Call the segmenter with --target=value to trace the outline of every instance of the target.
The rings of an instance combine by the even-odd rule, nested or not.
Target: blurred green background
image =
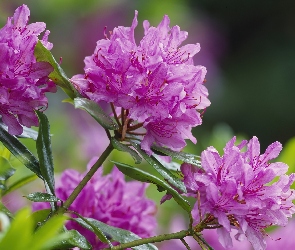
[[[207,67],[206,86],[209,90],[209,98],[212,104],[205,112],[202,126],[193,129],[199,143],[194,147],[189,143],[188,151],[198,154],[210,144],[221,150],[233,134],[250,139],[254,135],[259,138],[263,151],[271,142],[280,141],[285,145],[288,140],[294,136],[295,122],[294,109],[295,75],[295,0],[278,1],[268,0],[255,1],[209,0],[78,0],[0,0],[0,20],[1,28],[5,23],[7,17],[13,15],[15,9],[22,4],[27,4],[32,12],[30,22],[44,21],[51,32],[49,39],[54,45],[52,52],[57,60],[61,59],[61,65],[69,77],[79,73],[83,73],[84,57],[92,54],[97,40],[104,38],[104,27],[110,30],[117,26],[130,26],[133,18],[135,9],[139,11],[139,24],[136,30],[137,42],[141,39],[143,32],[142,21],[148,19],[153,26],[157,26],[164,14],[168,14],[171,20],[171,26],[176,25],[189,32],[189,37],[184,43],[201,43],[201,52],[194,57],[195,63]],[[82,172],[91,156],[81,149],[83,146],[81,140],[95,148],[98,155],[105,148],[105,143],[101,136],[93,137],[81,136],[82,131],[92,131],[85,115],[74,111],[70,104],[60,102],[66,97],[60,90],[57,94],[49,95],[49,107],[46,113],[51,121],[52,141],[57,171],[67,168],[81,168]],[[295,140],[285,153],[285,159],[295,166],[294,156]],[[165,211],[171,213],[175,206],[168,202]],[[83,121],[79,126],[79,119]],[[33,150],[34,143],[30,146]],[[169,218],[164,216],[162,220]]]

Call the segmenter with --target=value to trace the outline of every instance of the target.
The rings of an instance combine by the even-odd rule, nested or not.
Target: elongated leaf
[[[52,249],[51,245],[57,241],[61,241],[68,238],[67,233],[59,233],[62,228],[66,217],[62,215],[58,215],[51,218],[41,227],[35,232],[34,231],[35,227],[34,220],[32,217],[28,208],[24,208],[19,210],[7,231],[1,238],[0,243],[0,249],[7,250],[28,250]]]
[[[49,78],[62,88],[69,97],[73,99],[76,97],[80,96],[76,89],[73,86],[63,70],[60,66],[56,61],[50,51],[46,49],[40,41],[39,40],[35,47],[34,54],[38,62],[42,61],[50,63],[51,65],[54,69],[54,71],[50,73]]]
[[[119,169],[121,172],[130,177],[136,180],[143,182],[147,182],[155,184],[158,188],[162,189],[167,190],[167,193],[171,194],[175,200],[183,209],[189,213],[190,213],[191,209],[191,207],[189,203],[174,189],[165,182],[157,177],[150,174],[140,169],[129,166],[129,165],[118,162],[112,161]]]
[[[60,235],[59,232],[62,228],[66,217],[61,215],[58,215],[51,218],[38,230],[34,233],[33,231],[35,227],[34,221],[30,215],[30,210],[27,208],[19,210],[7,231],[1,239],[0,244],[0,249],[15,250],[22,250],[27,249],[31,250],[52,249],[47,247],[51,244],[52,241],[66,239],[64,238],[68,236],[65,234]]]
[[[37,229],[40,225],[41,226],[47,221],[51,214],[51,209],[47,208],[49,209],[38,210],[32,213],[30,216],[32,218],[33,222],[34,225],[38,225],[38,227],[36,227]]]
[[[50,134],[50,128],[48,120],[45,114],[42,113],[38,111],[36,111],[36,113],[39,119],[39,130],[38,137],[36,142],[36,146],[39,159],[41,173],[49,188],[52,194],[56,193],[55,192],[54,187],[55,187],[54,180],[54,169],[52,155],[51,143]]]
[[[29,169],[36,174],[39,178],[43,179],[40,169],[38,160],[36,158],[20,141],[13,136],[11,135],[0,126],[0,139],[4,146],[21,162]]]
[[[0,201],[0,211],[6,214],[8,217],[13,218],[14,216],[13,215],[7,207]]]
[[[29,194],[25,196],[23,197],[25,197],[31,201],[38,202],[56,202],[60,200],[55,196],[51,195],[47,193],[37,192]]]
[[[136,164],[137,164],[141,163],[142,159],[141,158],[136,151],[135,151],[129,147],[121,143],[117,140],[115,138],[111,138],[111,142],[114,148],[120,151],[126,152],[130,154],[133,158]]]
[[[197,158],[200,159],[200,156],[194,155],[189,153],[181,152],[176,152],[170,149],[162,147],[154,146],[153,145],[153,149],[157,152],[157,151],[163,153],[168,156],[170,156],[175,159],[180,160],[180,161],[195,165],[196,166],[202,169],[200,160],[195,159]]]
[[[7,188],[4,184],[0,183],[0,189],[2,190],[6,190]]]
[[[85,218],[94,227],[98,229],[108,235],[112,238],[112,241],[120,242],[121,243],[125,243],[140,239],[142,239],[140,237],[133,233],[129,231],[114,227],[108,225],[104,223],[94,219],[90,218]],[[140,246],[134,247],[132,247],[132,249],[139,250],[157,250],[157,247],[151,244],[145,244]],[[77,219],[73,219],[76,221],[81,225],[90,230],[93,231],[93,229],[87,224],[79,218]]]
[[[66,221],[67,217],[63,215],[55,215],[57,216],[53,216],[46,221],[43,225],[39,227],[33,235],[33,237],[31,241],[31,246],[28,248],[23,248],[26,249],[32,249],[36,250],[45,249],[52,249],[52,245],[56,245],[56,242],[61,242],[69,238],[69,236],[67,232],[63,233],[62,231],[65,220]]]
[[[103,231],[102,231],[90,222],[89,223],[88,218],[86,218],[80,215],[81,214],[75,214],[79,216],[80,217],[76,220],[77,219],[72,219],[74,220],[84,227],[94,232],[101,242],[107,243],[111,246],[110,247],[114,246],[112,244]]]
[[[3,192],[3,195],[5,195],[25,185],[37,179],[37,175],[33,174],[32,175],[26,176],[20,179],[7,188],[8,189]]]
[[[84,250],[88,250],[92,249],[92,247],[91,245],[84,236],[79,233],[78,231],[74,230],[68,230],[70,231],[65,231],[67,235],[67,238],[63,240],[59,241],[56,242],[51,245],[52,249],[71,249],[75,247],[77,247],[80,249]]]
[[[32,222],[29,218],[30,212],[28,208],[24,208],[17,212],[14,220],[11,224],[8,230],[0,242],[0,249],[15,249],[19,250],[25,248],[21,248],[21,246],[28,246],[29,243],[31,238],[33,226]]]
[[[154,156],[150,156],[143,151],[140,146],[140,144],[138,144],[135,142],[131,142],[131,143],[133,146],[140,154],[156,171],[169,183],[174,187],[178,189],[184,193],[187,193],[186,188],[183,182],[178,178],[174,175],[157,160]]]
[[[74,101],[75,108],[79,108],[84,110],[88,112],[101,126],[107,129],[114,130],[115,130],[119,129],[118,125],[115,123],[111,117],[107,115],[99,105],[93,101],[89,100],[85,98],[75,98]]]
[[[3,181],[7,180],[9,178],[15,173],[15,169],[11,167],[11,166],[8,160],[3,157],[0,156],[0,182],[1,180]]]
[[[11,152],[5,147],[6,146],[0,145],[0,156],[1,156],[6,159],[9,160],[10,160],[11,156]]]

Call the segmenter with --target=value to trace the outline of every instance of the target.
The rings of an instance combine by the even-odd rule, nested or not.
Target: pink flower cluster
[[[224,155],[221,157],[214,147],[210,147],[206,150],[202,152],[201,158],[202,170],[188,164],[183,164],[181,168],[189,195],[200,198],[199,202],[196,202],[193,211],[193,216],[196,223],[202,221],[209,226],[215,225],[219,226],[217,232],[219,236],[219,240],[224,247],[228,247],[232,246],[232,241],[230,233],[234,228],[238,230],[235,236],[236,239],[241,240],[246,237],[255,249],[265,249],[266,245],[264,237],[264,229],[269,226],[274,225],[285,226],[292,215],[295,211],[292,201],[295,197],[294,190],[289,189],[295,178],[295,174],[286,175],[288,168],[286,164],[279,162],[268,163],[269,161],[277,157],[281,151],[282,147],[279,142],[274,142],[266,149],[265,153],[260,155],[260,145],[258,139],[254,136],[249,142],[245,141],[235,147],[235,137],[229,141],[224,149]],[[247,145],[247,151],[242,150],[245,145]],[[278,181],[275,177],[279,177]]]
[[[45,29],[45,23],[41,22],[33,23],[28,25],[30,11],[25,4],[16,9],[13,17],[8,18],[6,25],[0,31],[0,114],[4,123],[8,126],[8,133],[16,135],[22,134],[23,129],[21,125],[29,127],[38,125],[38,119],[34,111],[42,107],[47,107],[47,99],[44,92],[56,92],[55,84],[48,79],[49,72],[53,71],[53,67],[49,63],[43,62],[37,62],[34,53],[34,49],[38,41],[38,37]],[[41,41],[47,49],[52,49],[52,44],[47,41],[49,33],[47,29]]]
[[[85,97],[97,102],[103,100],[113,104],[124,109],[129,119],[135,123],[143,123],[146,133],[141,144],[143,149],[151,153],[150,146],[155,143],[161,146],[166,146],[178,151],[186,145],[185,139],[189,139],[195,143],[196,141],[191,132],[191,128],[202,123],[200,111],[209,106],[208,91],[203,84],[206,72],[205,67],[193,65],[193,56],[200,51],[200,44],[189,44],[179,48],[180,44],[187,38],[188,33],[180,30],[179,26],[169,27],[170,19],[166,15],[157,27],[151,27],[148,21],[143,21],[144,35],[138,46],[134,38],[134,30],[138,24],[136,11],[131,27],[118,27],[114,29],[109,38],[98,40],[94,54],[85,58],[85,75],[75,75],[71,80],[80,93]]]
[[[125,182],[123,174],[115,167],[110,174],[103,176],[101,167],[87,184],[70,207],[69,209],[77,212],[83,216],[98,220],[112,226],[128,230],[136,234],[141,237],[149,237],[154,235],[157,224],[155,216],[156,210],[156,206],[153,201],[145,197],[145,191],[148,184],[135,181]],[[56,196],[65,201],[83,178],[85,174],[81,174],[77,171],[72,169],[66,169],[61,176],[60,183],[56,190]],[[66,224],[68,229],[76,229],[90,242],[95,249],[99,249],[106,245],[99,241],[95,234],[79,225],[75,222],[70,221]],[[48,203],[33,203],[34,210],[37,210],[49,207]],[[97,159],[93,158],[88,165],[88,170]]]

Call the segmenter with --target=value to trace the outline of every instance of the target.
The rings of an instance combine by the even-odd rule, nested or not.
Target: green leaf
[[[290,174],[295,173],[295,158],[294,154],[295,150],[295,137],[293,137],[287,141],[283,148],[283,149],[280,154],[278,160],[279,161],[286,163],[289,166],[288,171],[287,173]],[[295,189],[295,182],[293,182],[293,183],[291,186],[292,189]]]
[[[11,185],[3,192],[3,196],[23,186],[37,179],[38,178],[37,175],[33,174],[32,175],[26,176],[20,179]]]
[[[38,226],[42,225],[47,221],[50,216],[51,212],[51,209],[41,209],[43,210],[38,210],[32,213],[30,216],[32,218],[33,222],[34,225],[38,225]]]
[[[55,249],[71,249],[75,247],[77,247],[80,249],[84,250],[88,250],[92,249],[92,247],[91,245],[84,236],[79,233],[78,231],[74,230],[68,230],[70,231],[65,231],[67,235],[67,239],[62,240],[52,244],[52,248]]]
[[[50,134],[50,128],[48,120],[45,114],[42,113],[38,111],[36,111],[36,113],[39,119],[39,130],[38,137],[36,143],[37,153],[39,158],[40,168],[42,175],[48,186],[52,194],[56,193],[55,192],[54,187],[55,189],[54,174],[54,169],[52,155],[51,143]]]
[[[60,199],[57,198],[57,197],[47,193],[37,192],[29,194],[25,196],[23,197],[25,197],[31,201],[36,202],[56,202],[60,200]]]
[[[285,163],[289,166],[288,173],[289,174],[294,173],[295,171],[295,158],[294,154],[295,150],[295,137],[289,139],[285,145],[284,145],[283,149],[280,154],[279,159],[281,161]]]
[[[104,223],[94,219],[90,218],[84,218],[92,225],[109,236],[111,236],[112,241],[120,242],[121,243],[125,243],[140,239],[142,239],[140,237],[133,233],[129,231],[122,229],[110,226]],[[134,247],[132,247],[132,249],[139,250],[157,250],[157,247],[151,244],[145,244],[140,246]],[[73,220],[77,221],[80,225],[81,225],[90,230],[93,231],[93,229],[87,224],[82,220],[79,218]]]
[[[73,105],[74,105],[74,100],[70,98],[67,98],[61,101],[64,103],[69,103]]]
[[[169,183],[174,187],[178,189],[184,193],[187,193],[186,188],[183,182],[173,174],[158,161],[154,156],[150,156],[143,151],[140,146],[140,145],[135,142],[131,141],[131,143],[133,146],[140,154],[156,171]]]
[[[8,217],[13,218],[14,216],[13,215],[7,207],[0,201],[0,211],[6,214]]]
[[[136,180],[143,182],[147,182],[155,184],[158,188],[162,189],[167,190],[167,193],[172,195],[176,202],[186,211],[190,214],[191,210],[191,207],[189,203],[174,189],[165,182],[157,177],[150,174],[140,169],[135,168],[123,163],[112,161],[118,168],[121,172],[130,177]]]
[[[89,100],[85,98],[75,98],[74,101],[75,108],[79,108],[84,110],[88,112],[101,126],[107,129],[112,130],[118,130],[119,128],[117,124],[115,123],[111,117],[107,115],[99,105],[93,101]]]
[[[101,242],[108,243],[111,247],[113,246],[112,244],[106,236],[103,231],[102,231],[90,222],[84,217],[77,213],[74,213],[80,218],[78,219],[72,219],[77,222],[82,226],[94,232]]]
[[[11,166],[8,160],[3,157],[0,156],[0,181],[4,181],[11,177],[15,172],[16,170],[13,168]]]
[[[33,227],[33,223],[32,220],[28,219],[30,213],[29,209],[21,209],[16,215],[14,220],[11,224],[8,230],[0,242],[0,249],[9,249],[20,250],[25,249],[26,246],[28,246],[32,236]]]
[[[62,242],[63,240],[67,240],[69,237],[68,233],[62,233],[62,229],[65,221],[67,217],[63,215],[56,215],[58,216],[53,216],[50,218],[40,227],[39,226],[37,230],[33,235],[32,244],[31,242],[32,247],[26,249],[32,249],[37,250],[44,249],[52,249],[54,245],[58,242]]]
[[[0,145],[0,156],[1,156],[6,159],[9,160],[10,160],[11,156],[11,152],[4,146]]]
[[[194,155],[189,153],[181,152],[177,152],[167,148],[155,146],[153,146],[153,150],[156,154],[157,152],[157,151],[173,158],[187,163],[192,164],[200,168],[202,168],[201,165],[201,161],[196,159],[196,158],[200,159],[200,156]]]
[[[43,179],[40,169],[38,160],[36,158],[20,141],[13,136],[11,135],[0,126],[0,139],[4,146],[21,162],[29,169],[36,174],[39,178]]]
[[[115,138],[111,138],[111,142],[114,148],[120,151],[126,152],[130,154],[133,158],[136,164],[137,164],[141,163],[142,159],[141,158],[136,151],[125,145],[121,143],[117,140]]]
[[[70,81],[63,70],[60,66],[56,61],[50,51],[46,49],[40,41],[39,40],[35,47],[34,54],[36,58],[36,59],[39,63],[41,61],[50,63],[53,68],[54,68],[53,72],[50,73],[49,78],[53,81],[64,90],[64,91],[69,97],[73,99],[76,97],[80,96],[79,94]]]
[[[9,249],[18,250],[31,249],[29,250],[51,249],[50,247],[54,242],[63,240],[67,238],[67,234],[61,234],[59,233],[63,226],[66,216],[58,215],[51,218],[41,227],[35,233],[34,231],[35,227],[34,220],[31,215],[29,208],[24,208],[19,211],[16,215],[9,228],[2,237],[0,241],[0,249]]]

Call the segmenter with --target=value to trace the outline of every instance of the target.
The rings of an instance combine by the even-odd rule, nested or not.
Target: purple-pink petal
[[[155,203],[145,197],[145,191],[147,187],[147,183],[140,183],[136,181],[126,182],[122,173],[115,167],[109,175],[102,176],[102,168],[99,169],[81,192],[73,203],[70,208],[83,216],[95,219],[104,222],[111,226],[117,227],[131,231],[141,237],[149,237],[155,235],[156,221],[155,217],[156,209]],[[75,170],[71,169],[67,169],[62,173],[59,184],[56,189],[56,196],[65,201],[83,178],[85,173],[81,174]],[[104,243],[100,242],[92,232],[84,229],[75,222],[68,222],[66,225],[68,229],[76,229],[88,239],[95,249],[100,249],[107,246]],[[33,206],[35,210],[48,207],[48,203],[34,203]],[[98,158],[94,158],[88,163],[88,171]]]
[[[53,71],[53,67],[49,63],[43,62],[37,62],[34,53],[34,49],[38,41],[38,35],[44,31],[46,26],[45,23],[39,22],[27,25],[29,19],[30,11],[25,4],[16,9],[13,17],[8,18],[6,25],[0,31],[0,85],[2,96],[0,103],[0,114],[4,123],[8,126],[8,132],[14,135],[18,135],[22,133],[23,129],[21,125],[28,127],[39,125],[35,110],[46,107],[48,103],[45,92],[56,92],[56,86],[49,80],[48,75]],[[47,41],[49,32],[45,32],[44,43],[49,47],[53,46]]]
[[[137,25],[137,11],[130,27],[120,27],[115,28],[109,38],[99,40],[93,54],[85,59],[84,77],[74,76],[71,80],[79,92],[85,97],[97,102],[101,100],[112,102],[115,106],[128,110],[128,118],[140,123],[144,123],[146,134],[141,145],[146,152],[151,153],[150,147],[154,144],[168,147],[175,150],[181,150],[186,144],[184,140],[188,139],[196,143],[195,139],[191,132],[192,127],[200,125],[202,121],[200,111],[210,105],[208,98],[208,91],[203,85],[206,73],[205,67],[193,65],[192,57],[200,50],[200,44],[190,44],[180,47],[178,46],[187,38],[187,32],[181,31],[178,26],[170,27],[169,17],[165,15],[157,27],[150,26],[148,21],[143,21],[144,35],[139,44],[135,44],[134,31]]]
[[[275,162],[269,163],[268,161],[277,157],[282,148],[281,144],[277,142],[270,145],[264,154],[260,155],[260,145],[258,139],[254,136],[247,144],[245,140],[237,146],[235,146],[236,139],[234,136],[225,146],[223,156],[220,156],[215,148],[210,147],[203,151],[201,155],[201,162],[204,172],[200,173],[194,167],[186,164],[181,167],[182,172],[184,175],[184,183],[187,188],[188,195],[197,198],[196,193],[199,193],[200,200],[196,202],[192,212],[193,217],[196,221],[196,223],[200,220],[199,215],[199,208],[203,216],[210,213],[215,218],[222,227],[218,230],[220,235],[219,240],[224,247],[231,246],[230,233],[234,228],[238,230],[237,238],[241,238],[244,234],[255,249],[265,249],[266,245],[264,237],[264,232],[265,228],[271,225],[279,225],[284,226],[295,211],[295,207],[292,202],[295,197],[295,191],[289,188],[295,179],[294,173],[289,176],[285,175],[288,168],[286,164],[279,162]],[[246,151],[242,150],[245,145],[247,146]],[[278,181],[273,181],[278,177]]]

